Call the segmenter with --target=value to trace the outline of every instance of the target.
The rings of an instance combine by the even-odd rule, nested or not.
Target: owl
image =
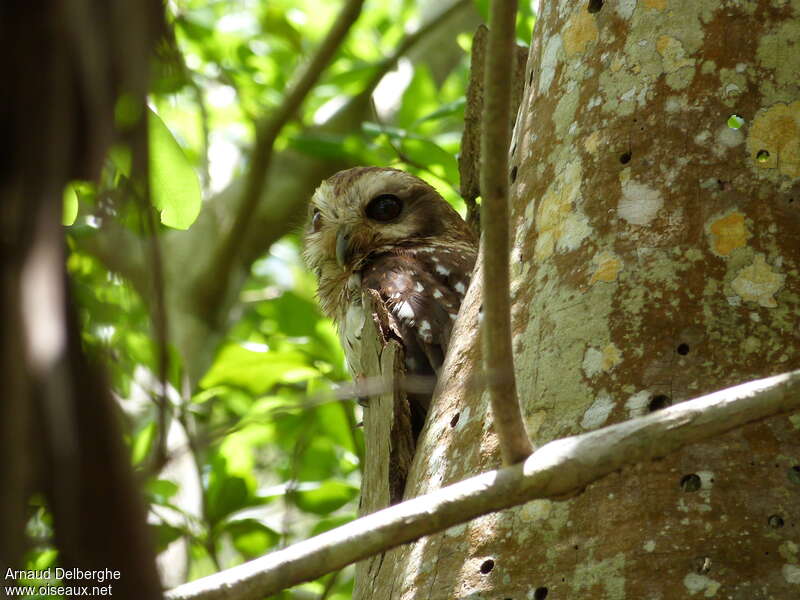
[[[400,342],[404,352],[406,390],[409,401],[414,439],[420,433],[429,407],[435,379],[441,368],[451,335],[452,327],[470,280],[477,254],[477,237],[455,210],[427,183],[415,176],[393,168],[357,167],[339,172],[321,183],[312,197],[305,236],[305,260],[318,276],[318,296],[323,312],[335,321],[351,374],[357,379],[361,376],[359,363],[362,325],[368,317],[364,310],[364,295],[368,294],[388,321],[388,326],[381,328]]]

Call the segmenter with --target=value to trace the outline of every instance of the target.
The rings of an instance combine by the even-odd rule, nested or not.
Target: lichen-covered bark
[[[800,0],[723,1],[631,0],[604,3],[598,13],[587,13],[587,2],[545,1],[529,57],[525,98],[517,122],[512,152],[512,218],[516,233],[512,261],[516,370],[529,430],[537,444],[611,424],[726,386],[800,367]],[[780,417],[739,430],[654,462],[627,469],[562,502],[538,501],[478,520],[386,554],[373,583],[372,598],[654,599],[715,598],[783,600],[800,596],[800,419]],[[420,439],[406,494],[416,495],[500,464],[479,369],[478,311],[480,290],[474,284],[464,304],[428,427]]]

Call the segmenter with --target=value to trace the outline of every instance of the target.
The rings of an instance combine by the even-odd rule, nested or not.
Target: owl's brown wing
[[[393,329],[399,333],[405,354],[406,384],[412,410],[415,434],[419,433],[430,403],[431,395],[449,343],[453,325],[470,277],[474,256],[463,257],[457,252],[424,248],[411,252],[379,254],[372,259],[362,272],[362,286],[378,293],[393,321]]]

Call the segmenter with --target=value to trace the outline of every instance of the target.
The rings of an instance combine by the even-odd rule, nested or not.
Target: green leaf
[[[185,533],[181,530],[165,523],[155,525],[151,525],[151,530],[154,534],[156,545],[158,552],[165,550],[169,544],[178,539]]]
[[[260,304],[257,308],[258,313],[268,319],[274,319],[279,331],[285,335],[297,337],[314,335],[316,323],[321,318],[318,305],[292,291],[286,291],[278,297]]]
[[[329,160],[354,160],[354,156],[347,144],[349,140],[344,136],[320,133],[302,133],[290,138],[289,143],[291,147],[305,154],[322,158]]]
[[[78,196],[73,183],[69,183],[64,187],[63,198],[63,203],[62,224],[65,226],[70,226],[75,222],[78,212]]]
[[[51,548],[47,548],[42,550],[34,550],[28,557],[26,564],[27,569],[34,570],[41,570],[48,569],[55,565],[58,554],[58,550]]]
[[[358,492],[357,488],[347,483],[336,481],[326,481],[315,489],[296,492],[296,503],[299,508],[307,512],[322,515],[328,514],[341,507],[354,498]]]
[[[109,158],[118,171],[126,177],[131,177],[132,160],[130,148],[124,145],[118,145],[112,146],[109,152]]]
[[[115,123],[118,128],[122,130],[130,129],[140,121],[143,111],[143,104],[141,100],[132,94],[128,93],[123,93],[118,97],[114,107]]]
[[[188,229],[198,216],[201,206],[201,190],[198,177],[193,167],[165,124],[154,112],[148,110],[148,129],[150,146],[149,161],[151,194],[154,206],[161,211],[161,220],[163,224],[178,229]]]
[[[396,123],[402,127],[410,127],[423,115],[437,109],[439,102],[437,88],[429,69],[421,64],[415,68],[414,76],[404,93],[400,107],[395,116]]]
[[[223,529],[231,536],[234,547],[247,558],[253,558],[265,554],[268,550],[276,545],[280,539],[279,534],[255,519],[242,519],[227,523]]]
[[[474,0],[475,5],[484,22],[489,23],[489,10],[490,0]]]
[[[157,426],[155,421],[151,421],[144,426],[135,436],[131,445],[132,461],[134,465],[141,463],[146,458],[149,453],[156,436]]]
[[[330,476],[331,473],[336,471],[339,461],[336,450],[330,438],[316,435],[308,442],[308,446],[299,457],[295,466],[296,474],[297,479],[304,482],[313,481],[318,481]]]
[[[167,503],[170,497],[177,493],[180,486],[169,480],[160,479],[149,482],[146,487],[148,493],[150,494],[152,502],[163,505]]]
[[[464,109],[466,102],[466,98],[462,96],[454,101],[447,103],[430,113],[418,119],[414,124],[417,125],[427,121],[439,119],[456,114],[463,114]]]
[[[457,161],[454,156],[433,142],[426,140],[407,138],[402,145],[402,149],[405,154],[418,164],[422,164],[447,181],[452,182],[457,182],[459,177]]]
[[[244,388],[256,395],[264,394],[278,382],[291,383],[319,375],[317,370],[308,366],[306,356],[298,351],[254,351],[235,344],[224,346],[213,365],[201,381],[201,387],[208,388],[218,385],[227,384]]]
[[[242,477],[227,477],[223,476],[209,486],[207,505],[207,516],[210,523],[216,523],[226,516],[233,512],[246,507],[249,503],[249,494],[246,482]]]
[[[335,441],[340,447],[353,451],[353,441],[349,420],[346,418],[344,410],[352,410],[339,402],[330,402],[316,407],[317,417],[321,429],[330,439]],[[308,393],[313,393],[311,386]]]

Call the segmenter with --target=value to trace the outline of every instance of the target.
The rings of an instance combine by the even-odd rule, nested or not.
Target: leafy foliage
[[[90,356],[104,363],[126,419],[131,462],[147,481],[143,491],[150,506],[154,540],[159,549],[185,542],[185,566],[190,578],[203,576],[346,522],[356,516],[363,448],[359,409],[351,399],[340,398],[336,386],[349,379],[333,325],[320,314],[314,296],[315,278],[302,267],[298,237],[290,233],[252,265],[213,361],[199,381],[189,382],[183,357],[169,345],[165,388],[161,384],[154,301],[143,294],[155,283],[127,281],[96,253],[96,239],[120,230],[126,258],[143,265],[151,260],[152,236],[192,226],[205,201],[245,172],[256,120],[274,109],[300,66],[325,33],[340,4],[315,0],[245,0],[235,3],[212,0],[174,0],[169,3],[173,30],[158,59],[148,108],[118,102],[117,120],[121,129],[147,118],[149,137],[149,194],[162,223],[155,233],[148,226],[145,188],[134,170],[131,147],[115,146],[98,183],[72,182],[64,192],[64,217],[70,249],[68,265],[83,319],[83,337]],[[425,178],[458,208],[463,208],[457,190],[457,162],[468,74],[468,48],[456,48],[455,60],[443,68],[422,58],[402,59],[389,87],[376,91],[373,118],[345,134],[319,133],[312,125],[325,121],[342,104],[365,89],[384,57],[400,44],[406,22],[424,20],[413,0],[371,1],[368,5],[332,64],[305,101],[295,120],[281,132],[276,147],[294,151],[297,162],[312,156],[338,163],[396,165]],[[30,509],[31,550],[27,567],[39,569],[56,563],[49,512],[34,500]],[[320,597],[342,600],[351,596],[352,572],[302,586]],[[527,43],[534,18],[529,5],[521,4],[518,36]],[[159,474],[158,448],[163,438],[175,466]],[[476,7],[485,12],[487,1],[477,0]]]

